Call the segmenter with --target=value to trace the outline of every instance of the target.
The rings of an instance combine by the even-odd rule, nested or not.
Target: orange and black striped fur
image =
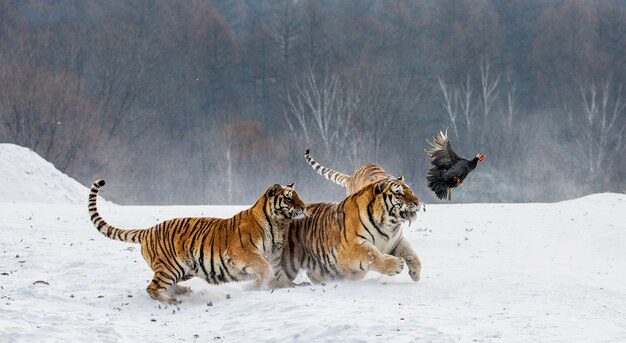
[[[204,217],[171,219],[149,228],[128,230],[115,227],[106,223],[98,213],[96,203],[98,191],[105,184],[104,180],[97,180],[91,187],[88,209],[92,221],[100,233],[112,239],[133,243],[140,243],[143,257],[154,272],[154,277],[147,288],[148,294],[154,299],[169,303],[179,303],[178,299],[166,293],[166,289],[175,294],[187,293],[190,289],[176,284],[195,276],[202,278],[213,284],[257,278],[256,286],[262,288],[275,286],[274,269],[279,268],[285,229],[290,221],[303,218],[305,206],[293,188],[293,184],[288,186],[274,185],[268,188],[252,207],[226,219]]]
[[[314,160],[310,155],[309,149],[307,149],[304,156],[307,161],[312,167],[316,171],[327,179],[337,184],[346,188],[347,195],[353,194],[366,185],[370,183],[389,178],[393,176],[382,169],[379,165],[373,164],[364,164],[355,171],[353,175],[348,175],[323,166]]]
[[[286,282],[282,279],[292,280],[301,268],[306,269],[310,280],[315,283],[335,279],[350,279],[357,280],[363,278],[368,271],[372,270],[388,275],[394,275],[400,273],[406,263],[409,267],[409,273],[414,281],[419,281],[421,264],[417,255],[403,236],[401,227],[404,222],[414,220],[420,207],[419,200],[401,178],[389,178],[384,180],[368,184],[338,204],[319,203],[307,205],[307,215],[304,220],[290,222],[286,233],[281,266],[283,275],[278,275],[278,281],[281,285]]]

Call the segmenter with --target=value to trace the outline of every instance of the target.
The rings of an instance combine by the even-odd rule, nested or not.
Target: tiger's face
[[[407,221],[411,222],[415,219],[420,208],[421,204],[419,200],[405,182],[403,177],[395,179],[389,179],[378,182],[375,186],[375,194],[381,203],[382,209],[382,218],[385,223],[395,226],[403,222]]]
[[[292,184],[285,186],[277,184],[274,185],[267,190],[267,201],[270,207],[275,220],[282,221],[295,220],[304,218],[305,210],[305,205],[299,197],[295,190],[293,182]]]

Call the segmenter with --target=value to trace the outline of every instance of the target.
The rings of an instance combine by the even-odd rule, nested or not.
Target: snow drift
[[[12,144],[0,144],[0,202],[14,202],[72,204],[81,204],[85,202],[86,187],[55,168],[53,164],[45,160],[32,150]]]

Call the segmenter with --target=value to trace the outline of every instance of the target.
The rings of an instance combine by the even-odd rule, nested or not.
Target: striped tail
[[[307,161],[312,167],[316,172],[323,176],[328,180],[332,181],[340,186],[347,187],[347,183],[350,176],[336,171],[329,168],[323,166],[313,160],[309,153],[309,149],[307,149],[304,156]]]
[[[89,215],[93,224],[98,230],[101,233],[105,236],[112,239],[132,243],[141,243],[141,238],[146,230],[140,229],[130,230],[122,229],[112,226],[105,222],[98,212],[97,210],[96,201],[99,190],[105,184],[105,180],[98,180],[92,183],[88,204]]]

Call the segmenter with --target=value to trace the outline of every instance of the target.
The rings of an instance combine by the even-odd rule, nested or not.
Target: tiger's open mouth
[[[406,206],[404,210],[400,212],[400,214],[401,218],[407,221],[412,222],[417,217],[417,213],[419,212],[422,207],[422,203],[420,202],[416,202],[410,204]]]
[[[400,212],[400,217],[405,220],[412,221],[416,218],[417,214],[417,210],[406,210]]]

